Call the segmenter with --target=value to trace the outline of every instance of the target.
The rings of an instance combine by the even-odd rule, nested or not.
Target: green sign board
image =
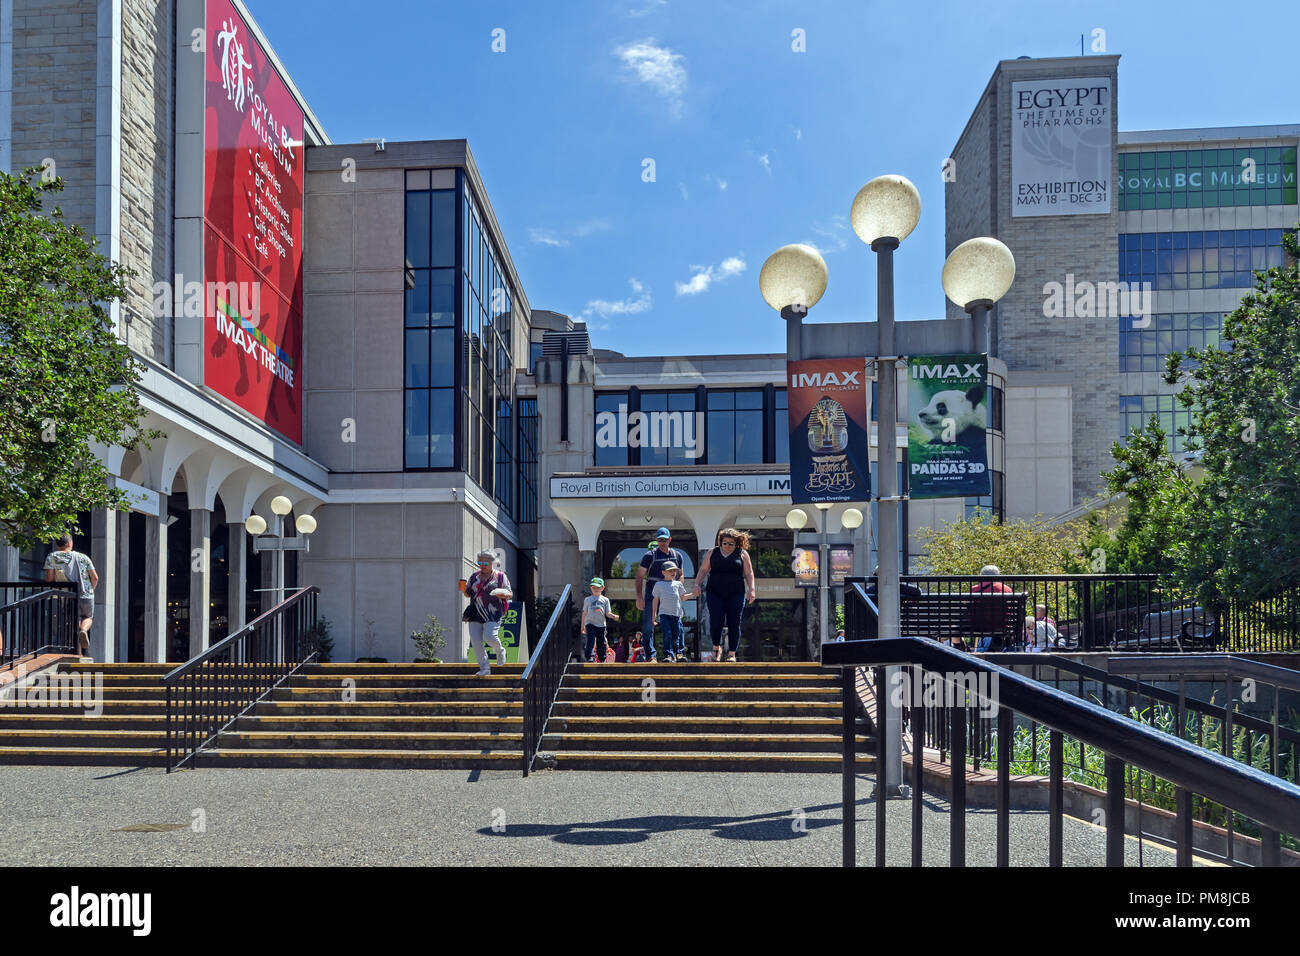
[[[529,653],[526,631],[526,621],[523,602],[511,601],[510,606],[503,615],[498,636],[506,651],[506,661],[511,664],[527,662]],[[467,661],[477,663],[472,646],[467,650]],[[496,664],[495,656],[490,646],[487,649],[490,662]]]

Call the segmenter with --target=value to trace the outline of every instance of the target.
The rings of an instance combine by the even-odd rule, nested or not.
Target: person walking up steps
[[[675,563],[667,561],[662,564],[664,579],[656,583],[653,589],[653,615],[660,623],[663,652],[661,661],[671,663],[680,658],[685,661],[685,644],[682,620],[683,612],[682,601],[694,599],[687,595],[685,586],[680,579],[680,570]]]
[[[642,644],[647,661],[653,662],[656,658],[656,649],[654,643],[654,627],[656,622],[652,612],[653,590],[656,584],[664,579],[663,566],[666,562],[672,562],[676,568],[685,568],[685,556],[677,549],[670,547],[671,534],[666,527],[660,527],[656,533],[657,547],[643,556],[636,573],[637,608],[642,611]],[[670,645],[665,650],[672,650]]]
[[[506,662],[506,652],[499,638],[501,619],[513,595],[509,580],[503,571],[495,569],[495,553],[482,550],[476,557],[478,570],[458,586],[470,599],[461,619],[468,623],[469,635],[475,658],[479,665],[478,676],[490,675],[490,666],[484,642],[491,645],[497,656],[498,666]]]
[[[85,554],[73,550],[73,538],[65,532],[60,539],[58,548],[49,554],[44,566],[45,582],[69,582],[77,585],[79,624],[78,636],[79,652],[84,661],[89,661],[89,631],[93,620],[94,606],[94,590],[100,580],[90,558]]]
[[[606,618],[616,622],[620,620],[619,616],[613,613],[609,599],[604,595],[605,581],[597,576],[590,583],[591,595],[584,600],[583,613],[581,625],[585,636],[584,659],[589,662],[605,662],[607,653],[606,626]]]

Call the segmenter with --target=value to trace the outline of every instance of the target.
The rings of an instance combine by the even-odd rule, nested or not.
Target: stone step
[[[736,702],[774,702],[778,701],[839,702],[839,692],[817,688],[764,688],[740,687],[723,689],[708,687],[679,687],[663,686],[656,683],[653,687],[655,699],[661,701],[709,701],[728,700]],[[634,686],[598,687],[580,687],[560,686],[557,701],[590,701],[594,700],[614,702],[629,699],[641,700],[651,687]]]
[[[518,699],[509,701],[437,700],[390,700],[378,699],[340,703],[336,700],[259,701],[250,714],[257,716],[319,716],[364,717],[404,716],[417,717],[458,716],[469,717],[516,715],[522,714],[522,702]]]
[[[357,687],[347,691],[358,701],[453,701],[480,702],[495,701],[503,704],[508,701],[521,699],[518,687],[483,686],[451,687],[408,686],[402,687]],[[289,702],[316,701],[332,701],[343,704],[344,688],[298,687],[290,686],[277,688],[268,696],[269,700]]]
[[[840,773],[843,763],[841,755],[814,753],[743,753],[607,751],[587,751],[547,752],[550,760],[539,758],[534,767],[552,766],[557,769],[629,771],[775,772],[813,772]],[[874,757],[858,755],[856,761],[857,772],[870,772],[874,766]]]
[[[393,769],[503,770],[518,773],[522,766],[521,750],[384,750],[362,749],[345,750],[251,749],[218,749],[201,752],[189,764],[198,767],[348,768]]]
[[[710,734],[690,733],[670,734],[597,732],[593,733],[553,733],[548,730],[539,749],[565,754],[577,751],[601,751],[614,750],[626,753],[657,752],[695,752],[725,755],[759,752],[776,753],[841,753],[841,737],[833,734]],[[858,751],[869,750],[869,738],[859,736]]]
[[[724,691],[731,688],[774,689],[815,689],[838,692],[840,684],[833,678],[827,678],[817,674],[788,674],[754,675],[741,674],[719,675],[695,673],[665,673],[653,672],[643,675],[615,673],[593,673],[566,674],[562,686],[588,688],[611,687],[641,687],[646,680],[653,680],[658,687],[714,687]]]
[[[164,749],[143,747],[88,747],[83,745],[62,747],[30,746],[0,746],[0,765],[20,764],[25,765],[125,766],[166,766],[166,754]]]
[[[522,732],[474,733],[442,732],[319,732],[303,733],[258,731],[254,732],[229,731],[222,734],[213,745],[215,749],[226,750],[244,749],[303,750],[313,752],[323,750],[384,750],[388,751],[445,750],[465,752],[513,749],[518,753],[522,748]]]
[[[635,714],[615,716],[573,716],[552,714],[547,726],[548,733],[620,734],[635,735],[691,734],[781,734],[794,735],[839,734],[842,722],[837,718],[796,716],[777,717],[701,716],[694,714],[675,716],[663,716],[643,711]]]
[[[587,699],[573,700],[558,699],[552,710],[552,717],[564,716],[617,717],[659,716],[702,717],[754,716],[764,717],[835,716],[841,713],[840,701],[727,701],[723,700],[701,701],[686,699],[643,701],[638,697],[618,700]]]
[[[165,728],[141,729],[103,729],[69,728],[65,729],[7,729],[0,737],[0,745],[6,748],[36,747],[41,748],[77,748],[93,746],[110,747],[165,747],[166,739]]]
[[[270,732],[304,734],[339,732],[372,733],[377,732],[434,732],[443,731],[464,733],[487,734],[503,732],[521,734],[523,726],[522,716],[481,715],[477,716],[455,715],[423,716],[393,715],[365,716],[333,714],[312,716],[273,714],[241,717],[234,729],[239,732]]]

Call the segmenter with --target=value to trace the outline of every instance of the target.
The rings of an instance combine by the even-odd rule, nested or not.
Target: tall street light
[[[849,216],[856,235],[876,253],[878,354],[875,358],[878,387],[878,484],[875,499],[878,503],[877,537],[879,560],[877,583],[880,638],[899,637],[899,553],[902,496],[898,487],[897,396],[898,370],[905,364],[895,347],[893,253],[919,222],[921,203],[917,188],[903,176],[885,175],[869,181],[854,198]],[[1007,292],[1015,276],[1014,258],[1008,248],[996,239],[982,237],[966,241],[952,251],[943,269],[942,282],[948,297],[972,315],[972,350],[991,352],[987,311]],[[794,245],[781,247],[769,257],[760,274],[760,289],[765,300],[787,320],[787,354],[790,359],[802,359],[802,315],[822,297],[827,281],[825,262],[808,246]],[[885,796],[901,792],[901,714],[888,693],[877,705],[886,708],[887,725],[898,730],[886,743],[882,759]],[[887,668],[887,687],[895,686],[898,668]]]
[[[878,448],[877,526],[879,638],[900,637],[899,558],[901,502],[897,472],[897,371],[903,360],[895,351],[893,254],[900,244],[913,231],[919,220],[921,208],[920,194],[910,181],[898,175],[883,175],[870,180],[858,193],[851,204],[850,221],[855,234],[876,253],[878,354],[876,361],[878,408],[877,418]],[[882,758],[884,780],[878,780],[879,795],[883,797],[899,794],[902,785],[901,740],[901,708],[894,702],[892,694],[884,693],[876,706],[886,708],[887,726],[898,730],[889,735]],[[886,688],[893,687],[899,669],[886,668]]]
[[[948,298],[972,316],[972,351],[991,353],[991,338],[988,316],[989,309],[1009,290],[1015,275],[1015,259],[1009,248],[996,239],[989,237],[976,237],[961,243],[948,256],[941,274],[941,280]]]
[[[831,587],[831,574],[828,531],[831,503],[818,503],[813,506],[821,513],[820,526],[816,529],[819,533],[819,645],[822,649],[830,639],[829,614],[829,594]],[[850,506],[840,514],[840,525],[851,532],[862,525],[863,513],[858,509]],[[802,508],[795,508],[787,513],[785,520],[788,528],[797,533],[808,525],[808,514]]]
[[[272,591],[274,595],[273,607],[283,603],[285,587],[284,553],[288,550],[309,551],[309,535],[315,532],[318,526],[315,518],[308,514],[299,515],[295,521],[295,527],[301,537],[297,539],[285,539],[285,519],[292,510],[292,501],[283,495],[272,498],[270,505],[275,521],[274,539],[268,540],[261,537],[268,529],[268,521],[259,515],[251,514],[244,523],[245,529],[254,539],[254,553],[275,552],[277,556],[274,571]],[[276,633],[278,638],[280,630],[277,622]]]

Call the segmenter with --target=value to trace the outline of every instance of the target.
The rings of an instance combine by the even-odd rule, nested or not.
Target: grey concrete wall
[[[80,225],[91,235],[95,234],[97,23],[96,0],[13,0],[12,170],[42,165],[47,158],[53,160],[56,173],[66,181],[65,190],[54,199],[68,222]]]
[[[168,318],[154,317],[152,286],[157,281],[171,281],[171,247],[173,135],[173,38],[175,31],[173,3],[152,0],[122,0],[121,143],[121,262],[138,273],[127,284],[128,294],[122,304],[131,317],[126,327],[127,343],[138,352],[163,365],[170,364]]]
[[[1000,329],[998,353],[1013,372],[1027,370],[1051,372],[1056,383],[1071,386],[1073,457],[1070,477],[1072,504],[1102,491],[1100,472],[1111,465],[1110,447],[1118,435],[1118,320],[1114,318],[1047,318],[1044,314],[1044,286],[1050,282],[1064,282],[1071,272],[1077,282],[1117,281],[1118,189],[1118,56],[1097,56],[1001,62],[954,151],[958,180],[946,189],[947,245],[949,250],[972,235],[990,233],[978,227],[985,221],[1017,257],[1017,274],[1011,289],[996,308]],[[1010,184],[1012,103],[1010,86],[1021,79],[1109,76],[1111,82],[1112,210],[1109,214],[1012,218]],[[996,173],[985,182],[976,177],[973,189],[962,178],[967,172],[978,178],[981,167]],[[950,316],[961,314],[950,304]]]
[[[354,182],[335,171],[307,172],[304,253],[304,442],[307,453],[336,471],[400,472],[403,467],[403,331],[404,181],[401,169],[357,169]],[[355,441],[347,441],[345,419],[355,422]]]

